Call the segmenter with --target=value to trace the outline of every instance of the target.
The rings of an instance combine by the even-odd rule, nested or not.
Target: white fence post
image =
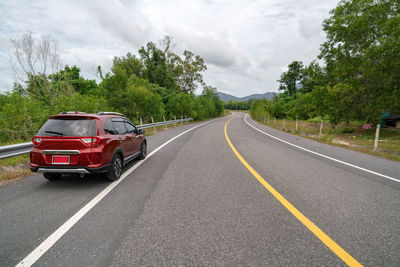
[[[154,125],[153,130],[154,134],[156,131],[156,127]],[[153,124],[154,124],[154,120],[152,116],[151,119]]]
[[[176,116],[174,114],[174,118],[175,122],[174,127],[176,127]]]
[[[285,130],[285,119],[284,117],[283,124],[283,130]]]
[[[142,120],[142,118],[140,118],[140,125],[143,125]]]
[[[377,124],[376,129],[376,133],[374,147],[374,152],[376,152],[378,148],[379,137],[380,133],[380,124]]]
[[[321,139],[322,135],[323,125],[323,121],[321,121],[320,128],[319,137],[319,141]]]
[[[268,115],[267,123],[269,126],[269,122],[270,118],[269,113]]]
[[[298,132],[298,118],[296,118],[296,132]]]
[[[276,127],[276,118],[274,116],[274,127]]]

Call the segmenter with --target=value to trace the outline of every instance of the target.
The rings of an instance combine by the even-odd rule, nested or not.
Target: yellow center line
[[[298,210],[266,181],[250,166],[238,152],[230,140],[227,133],[227,124],[234,118],[231,118],[226,122],[224,130],[226,139],[229,145],[237,157],[242,163],[261,184],[286,208],[301,222],[313,233],[329,248],[340,258],[349,266],[363,266],[349,254],[334,241]]]

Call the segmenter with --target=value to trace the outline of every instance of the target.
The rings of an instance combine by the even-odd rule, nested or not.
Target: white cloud
[[[113,56],[120,56],[130,52],[135,52],[148,41],[158,42],[166,35],[173,36],[176,51],[190,50],[204,58],[208,69],[204,75],[206,83],[215,86],[221,91],[239,96],[270,91],[277,91],[280,74],[291,61],[302,60],[306,65],[318,55],[320,43],[323,41],[322,20],[329,16],[329,10],[335,7],[337,0],[257,0],[249,2],[238,0],[207,1],[159,0],[120,1],[116,0],[64,1],[38,0],[39,1],[17,0],[0,3],[0,69],[0,91],[11,88],[12,78],[6,61],[10,54],[9,46],[1,40],[20,36],[23,31],[28,29],[39,35],[49,34],[59,41],[64,63],[80,67],[86,77],[94,79],[96,65],[101,65],[107,71],[111,67]]]

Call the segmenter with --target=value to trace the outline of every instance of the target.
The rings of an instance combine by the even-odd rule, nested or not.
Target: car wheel
[[[141,145],[141,149],[139,157],[139,159],[145,159],[147,155],[147,143],[143,141]]]
[[[57,173],[45,173],[43,174],[44,178],[45,178],[50,181],[55,181],[60,179],[62,175],[63,174]]]
[[[119,179],[121,175],[122,171],[123,164],[122,163],[122,159],[120,155],[118,154],[117,154],[113,157],[112,164],[112,168],[110,172],[108,173],[107,174],[107,179],[111,181],[115,181]]]

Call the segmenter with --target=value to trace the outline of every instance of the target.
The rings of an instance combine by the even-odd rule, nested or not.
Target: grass
[[[3,185],[14,179],[21,178],[29,175],[31,172],[29,168],[29,154],[24,154],[26,155],[22,155],[14,157],[3,159],[0,160],[0,185]]]
[[[314,123],[307,121],[298,121],[298,128],[296,132],[296,121],[288,120],[276,120],[275,125],[273,119],[270,119],[268,124],[268,119],[267,117],[264,123],[264,117],[259,122],[274,128],[305,137],[322,142],[334,145],[380,157],[396,161],[400,161],[400,129],[388,128],[381,129],[378,146],[378,150],[374,152],[375,129],[363,130],[361,122],[352,122],[349,124],[342,123],[333,128],[331,124],[327,122],[323,122],[323,129],[321,139],[319,139],[320,123]]]
[[[16,140],[0,141],[0,146],[12,145],[15,144],[29,142],[33,140],[31,139],[16,139]]]

